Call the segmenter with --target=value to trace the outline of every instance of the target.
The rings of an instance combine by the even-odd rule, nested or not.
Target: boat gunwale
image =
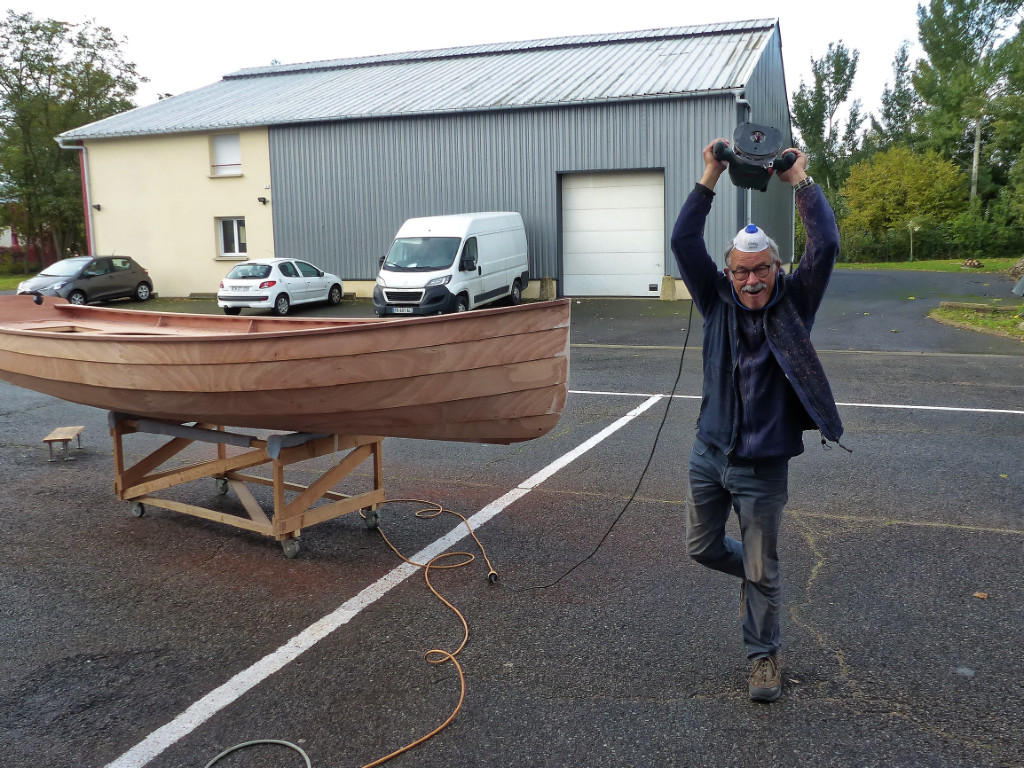
[[[212,318],[215,325],[250,326],[255,322],[294,323],[297,327],[272,330],[187,333],[190,327],[187,323],[152,324],[153,329],[163,327],[187,332],[180,333],[108,332],[99,331],[85,332],[50,331],[44,328],[28,328],[22,324],[33,322],[60,322],[65,325],[88,324],[88,317],[47,317],[37,321],[22,319],[12,321],[0,319],[0,333],[34,338],[131,342],[160,343],[188,343],[261,340],[373,331],[412,325],[419,326],[436,323],[471,322],[475,320],[520,312],[566,310],[564,325],[568,325],[569,299],[556,299],[551,301],[533,302],[513,306],[480,309],[465,313],[391,318],[278,318],[258,316],[237,317],[85,306],[46,301],[56,312],[96,314],[92,321],[120,323],[121,319],[105,320],[105,316],[118,318],[130,315],[143,319]],[[553,328],[563,325],[560,321],[549,326]],[[146,326],[143,321],[133,325]],[[196,324],[196,329],[202,329],[202,325]]]

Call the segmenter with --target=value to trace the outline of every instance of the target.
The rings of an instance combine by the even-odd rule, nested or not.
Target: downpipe
[[[80,172],[81,176],[86,244],[86,255],[94,255],[94,233],[93,208],[91,202],[89,175],[88,151],[84,143],[66,144],[61,136],[57,136],[55,140],[61,149],[79,151]]]

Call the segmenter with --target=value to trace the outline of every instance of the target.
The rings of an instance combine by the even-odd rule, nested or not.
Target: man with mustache
[[[683,278],[704,321],[702,403],[689,465],[689,491],[687,501],[687,554],[699,563],[741,579],[742,638],[753,667],[748,683],[748,694],[753,701],[774,702],[782,693],[780,654],[781,581],[777,547],[782,509],[788,499],[788,460],[804,451],[802,431],[816,428],[825,440],[839,441],[843,430],[831,390],[809,337],[814,318],[828,284],[839,249],[839,235],[833,212],[820,189],[806,173],[808,156],[793,148],[798,158],[790,169],[776,176],[794,187],[797,208],[807,234],[807,247],[796,271],[784,274],[776,243],[753,223],[738,232],[726,249],[724,270],[719,270],[707,249],[702,232],[711,208],[716,184],[729,165],[714,158],[712,141],[703,151],[704,173],[679,214],[670,242]],[[738,513],[740,540],[725,535],[731,508]]]

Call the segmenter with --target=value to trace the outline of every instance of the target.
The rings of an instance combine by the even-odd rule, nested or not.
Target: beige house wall
[[[161,296],[174,297],[215,293],[220,281],[238,259],[221,257],[217,218],[245,217],[248,259],[274,257],[268,138],[267,128],[237,131],[241,153],[241,175],[215,176],[211,174],[213,134],[209,133],[90,141],[86,143],[94,252],[98,255],[131,255],[150,271],[155,289]],[[260,196],[268,200],[267,205],[257,201]]]

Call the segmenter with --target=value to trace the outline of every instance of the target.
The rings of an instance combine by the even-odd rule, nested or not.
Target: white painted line
[[[616,431],[643,413],[664,397],[660,395],[652,395],[643,403],[570,452],[546,467],[523,483],[518,487],[532,489],[601,442]]]
[[[109,764],[105,768],[140,768],[253,688],[352,619],[362,610],[380,599],[393,588],[418,571],[418,567],[403,562],[331,613],[317,621],[276,650],[242,671],[189,707],[170,722],[153,732],[144,740]],[[538,472],[498,499],[490,503],[469,518],[470,525],[475,531],[506,508],[661,400],[664,396],[654,395],[606,428]],[[410,558],[415,562],[426,563],[470,534],[466,526],[460,525]]]
[[[948,412],[957,412],[991,414],[1024,415],[1024,410],[1010,409],[919,405],[909,404],[860,403],[845,402],[837,402],[838,406],[850,407],[907,410],[924,410]],[[619,397],[665,397],[665,395],[657,395],[645,393],[579,390],[568,390],[572,394]],[[700,400],[702,395],[686,395],[674,394],[673,399],[689,399]]]
[[[569,394],[597,395],[602,396],[625,397],[643,397],[645,398],[654,397],[658,398],[667,396],[658,394],[646,393],[618,392],[606,391],[573,390],[569,390]],[[691,399],[698,400],[702,399],[702,395],[685,395],[675,394],[671,397],[678,399]]]
[[[908,410],[924,410],[950,412],[960,412],[993,414],[1024,415],[1024,410],[959,407],[916,405],[912,405],[860,403],[836,403],[840,406],[851,407]]]

